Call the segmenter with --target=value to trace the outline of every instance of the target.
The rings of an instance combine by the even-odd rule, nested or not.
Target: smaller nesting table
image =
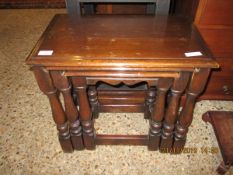
[[[30,65],[40,88],[48,97],[50,102],[54,121],[57,126],[59,140],[63,150],[67,152],[85,149],[95,149],[95,145],[109,144],[138,145],[147,145],[149,150],[168,149],[182,149],[185,144],[188,128],[192,121],[194,108],[196,99],[203,90],[207,82],[211,68],[217,68],[218,64],[212,59],[211,54],[196,29],[183,18],[162,16],[86,16],[70,17],[64,14],[55,16],[25,62]],[[148,135],[100,135],[95,133],[94,122],[100,112],[113,112],[116,107],[118,112],[142,112],[149,121]],[[120,90],[105,89],[105,95],[101,96],[99,83],[104,83],[109,85],[116,86],[123,84],[130,87],[143,83],[146,87],[142,90],[133,91],[129,88],[127,93]],[[122,97],[119,105],[119,100],[109,100],[116,94]],[[182,96],[186,97],[180,113],[181,106],[180,101]],[[58,94],[63,94],[64,100],[63,106]]]

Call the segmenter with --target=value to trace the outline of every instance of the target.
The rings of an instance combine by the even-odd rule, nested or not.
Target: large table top
[[[211,54],[197,31],[192,25],[181,18],[176,17],[156,16],[123,16],[119,15],[113,16],[84,16],[72,18],[65,14],[55,16],[40,39],[31,53],[27,60],[27,64],[57,67],[101,67],[136,68],[160,68],[180,68],[184,67],[191,68],[199,67],[201,68],[206,67],[211,68],[218,67],[218,64],[211,58]],[[184,53],[200,52],[203,55],[187,57]],[[41,55],[39,51],[53,51],[47,55]]]

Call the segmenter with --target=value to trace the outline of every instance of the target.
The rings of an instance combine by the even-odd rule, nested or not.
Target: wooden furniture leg
[[[75,90],[79,99],[79,104],[80,118],[82,126],[83,132],[83,139],[86,149],[91,149],[89,150],[95,149],[95,137],[94,124],[92,118],[92,114],[88,99],[87,92],[87,88],[86,79],[83,77],[72,77],[72,81],[74,86],[74,90]]]
[[[159,148],[161,133],[162,126],[162,122],[164,115],[165,108],[165,104],[167,92],[170,87],[172,84],[173,79],[169,78],[161,78],[158,80],[156,101],[155,101],[151,117],[150,122],[149,136],[148,147],[149,150],[156,150]]]
[[[163,123],[162,136],[161,140],[160,149],[170,149],[172,148],[173,140],[173,134],[175,123],[175,122],[177,119],[177,118],[179,107],[181,96],[185,89],[187,85],[189,78],[190,74],[187,72],[182,72],[180,77],[175,79],[173,85],[171,89],[171,95],[168,106],[166,111],[165,118]]]
[[[69,129],[65,113],[63,109],[60,101],[57,94],[57,89],[54,87],[49,71],[44,68],[44,67],[35,66],[31,68],[33,71],[39,87],[41,91],[45,94],[46,94],[49,99],[49,100],[51,107],[53,118],[57,126],[59,140],[60,142],[60,144],[64,152],[73,152],[73,147],[71,142]]]
[[[84,149],[84,147],[82,139],[82,130],[79,119],[78,118],[78,111],[76,106],[75,105],[71,95],[71,85],[66,76],[64,76],[63,72],[59,71],[51,71],[51,75],[53,80],[54,85],[62,94],[64,98],[64,102],[65,110],[66,115],[70,123],[70,131],[72,143],[75,150],[80,150]]]
[[[94,118],[98,118],[99,113],[98,108],[99,104],[98,100],[97,96],[98,98],[96,87],[94,86],[90,86],[88,90],[88,94],[89,100],[91,107],[92,113]]]
[[[153,105],[155,101],[156,92],[155,88],[149,87],[147,91],[147,95],[145,101],[144,117],[145,119],[149,119],[151,118],[151,114],[153,107]]]
[[[55,122],[58,126],[59,138],[64,150],[72,151],[75,146],[80,146],[80,127],[84,146],[88,149],[94,149],[95,145],[102,144],[147,145],[149,150],[157,150],[161,145],[161,137],[165,138],[170,136],[177,111],[180,92],[175,92],[181,84],[173,86],[175,79],[180,77],[183,72],[190,72],[190,80],[186,90],[186,99],[184,98],[185,105],[176,122],[174,132],[174,147],[183,148],[188,128],[191,123],[193,110],[196,98],[204,88],[209,74],[210,69],[219,67],[218,63],[212,59],[211,54],[203,41],[196,28],[187,23],[185,19],[181,19],[174,16],[161,16],[153,17],[143,16],[137,17],[133,16],[95,17],[82,17],[72,18],[67,14],[57,14],[53,19],[25,62],[35,68],[34,72],[41,90],[49,97]],[[148,84],[149,90],[147,99],[148,113],[151,112],[149,129],[149,133],[145,135],[96,135],[94,128],[94,118],[97,105],[100,112],[144,112],[146,91],[145,83]],[[196,57],[191,54],[189,58],[184,55],[188,51],[196,51],[201,50],[201,55]],[[72,89],[78,95],[71,98],[68,80],[72,80]],[[65,104],[63,108],[57,95],[60,91],[64,95]],[[88,94],[88,87],[98,85],[100,83],[108,84],[104,87],[98,86],[98,94],[91,87]],[[77,96],[79,115],[73,104]],[[150,92],[155,86],[155,102],[153,103],[154,94]],[[114,94],[110,89],[114,86]],[[57,71],[63,71],[60,76]],[[87,36],[93,36],[87,40]],[[66,0],[71,2],[75,0]],[[143,0],[134,0],[138,2]]]
[[[175,136],[174,140],[173,149],[177,151],[179,153],[184,146],[186,141],[186,136],[188,131],[188,127],[189,127],[192,121],[193,117],[193,112],[195,105],[196,98],[197,98],[199,94],[203,91],[205,86],[208,79],[209,73],[210,73],[210,69],[196,69],[193,73],[192,75],[191,82],[190,82],[188,90],[186,94],[186,98],[185,103],[177,122],[175,126]]]

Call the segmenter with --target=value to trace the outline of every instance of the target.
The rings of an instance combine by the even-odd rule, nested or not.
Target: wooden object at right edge
[[[199,97],[200,99],[215,100],[233,100],[233,12],[233,1],[231,0],[218,1],[214,0],[200,0],[196,15],[194,24],[195,24],[207,46],[208,46],[213,55],[213,56],[220,65],[220,69],[212,71],[208,84],[204,93]]]
[[[202,118],[205,122],[209,122],[212,126],[214,130],[221,152],[223,159],[223,160],[220,164],[217,169],[217,172],[222,175],[226,173],[230,167],[231,166],[233,165],[233,139],[232,141],[233,135],[233,126],[232,128],[233,122],[233,111],[207,111],[202,117]]]

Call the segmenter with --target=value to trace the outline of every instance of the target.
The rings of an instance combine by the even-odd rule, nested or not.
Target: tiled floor
[[[134,175],[175,174],[215,174],[215,169],[221,160],[220,153],[214,154],[201,152],[202,148],[208,148],[217,147],[217,143],[212,128],[209,124],[205,124],[201,119],[201,115],[208,110],[233,110],[233,102],[207,101],[202,101],[196,104],[194,119],[188,135],[187,148],[196,148],[198,153],[185,153],[178,155],[160,154],[162,153],[148,151],[146,147],[118,146],[98,146],[95,151],[89,151],[75,152],[71,154],[64,154],[59,145],[56,134],[56,128],[51,116],[48,100],[39,90],[32,74],[24,63],[24,61],[41,34],[55,13],[64,13],[66,10],[0,10],[0,118],[0,175],[8,175],[17,174],[48,175],[72,174],[79,175],[108,174],[115,175],[119,174],[123,175],[130,174]],[[102,114],[96,122],[97,133],[147,133],[148,124],[143,118],[142,114]],[[114,129],[109,130],[110,124]],[[233,167],[229,173],[233,174]]]

